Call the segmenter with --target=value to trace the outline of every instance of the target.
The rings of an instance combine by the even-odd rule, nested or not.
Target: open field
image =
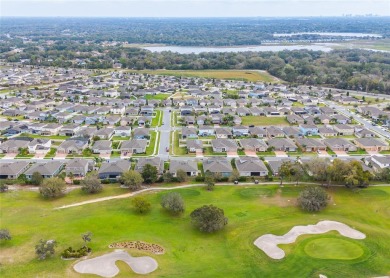
[[[148,100],[166,100],[169,96],[173,95],[169,93],[161,93],[163,94],[150,95],[152,94],[148,94],[144,97]]]
[[[87,231],[93,232],[93,240],[89,245],[93,250],[92,256],[98,256],[112,251],[107,245],[116,242],[130,240],[140,240],[161,245],[167,252],[163,255],[152,255],[138,251],[129,251],[132,256],[149,255],[158,261],[159,268],[148,277],[199,277],[200,273],[204,277],[317,277],[322,274],[332,277],[370,277],[390,274],[389,256],[390,242],[390,206],[389,201],[390,187],[370,188],[354,192],[344,188],[332,188],[327,191],[333,196],[329,207],[319,214],[304,213],[293,204],[300,187],[257,186],[249,187],[225,186],[217,186],[214,192],[209,192],[202,188],[180,189],[176,190],[185,198],[186,212],[181,216],[174,217],[161,210],[159,203],[163,192],[144,195],[152,204],[152,211],[145,215],[138,215],[131,208],[130,199],[120,199],[61,210],[53,210],[54,207],[127,191],[110,184],[103,192],[97,195],[86,195],[77,190],[72,191],[69,195],[57,200],[49,201],[40,199],[37,192],[19,191],[0,194],[0,207],[2,214],[2,228],[8,228],[13,236],[13,240],[0,243],[2,264],[0,268],[3,277],[25,277],[26,272],[31,277],[88,277],[76,273],[71,269],[75,261],[62,261],[58,253],[69,246],[78,247],[82,246],[80,234]],[[271,259],[253,244],[256,238],[267,233],[282,235],[289,231],[293,226],[313,224],[325,219],[342,222],[366,234],[367,238],[358,242],[346,239],[335,232],[318,235],[300,236],[295,244],[281,245],[287,256],[279,261]],[[213,234],[202,234],[191,227],[189,215],[191,211],[202,205],[211,203],[224,209],[230,222],[223,231]],[[42,261],[37,260],[34,255],[34,245],[41,239],[56,239],[58,243],[57,254],[52,258]],[[308,245],[307,240],[316,240],[321,247],[339,251],[328,258],[330,253],[323,253],[324,259],[315,257],[320,255]],[[337,240],[348,240],[348,253],[341,253]],[[130,270],[117,277],[128,277]],[[324,245],[328,238],[333,246]]]
[[[285,117],[275,117],[255,116],[243,116],[245,117],[241,117],[243,126],[244,125],[251,125],[260,126],[277,125],[281,125],[288,126],[289,124],[286,119]]]
[[[276,78],[268,73],[264,71],[246,70],[143,70],[137,71],[133,70],[129,70],[130,72],[145,73],[156,75],[184,76],[187,77],[198,77],[214,79],[241,80],[256,82],[266,82],[279,83],[280,81]]]

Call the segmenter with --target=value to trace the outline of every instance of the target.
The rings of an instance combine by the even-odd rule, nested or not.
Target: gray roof
[[[243,156],[241,157],[240,157],[235,160],[235,164],[239,172],[255,172],[268,171],[268,170],[264,163],[257,157],[253,157]]]
[[[193,172],[198,171],[197,162],[193,160],[171,160],[170,163],[170,172],[175,173],[180,169],[184,170],[186,172]]]
[[[4,163],[0,163],[0,171],[1,175],[8,175],[6,176],[12,175],[16,175],[20,173],[25,167],[29,165],[29,162],[23,161],[15,161],[17,162]]]
[[[213,139],[211,142],[213,148],[220,148],[237,149],[238,147],[236,141],[231,139],[223,139],[219,138],[217,139]]]
[[[269,146],[278,147],[296,147],[296,146],[292,140],[284,138],[273,138],[268,140],[268,144]]]
[[[109,162],[103,162],[100,168],[98,173],[100,174],[105,173],[122,173],[130,169],[131,165],[131,162],[127,160],[115,160],[117,161]]]
[[[145,139],[130,139],[132,140],[123,141],[120,148],[121,150],[128,149],[136,149],[140,148],[142,149],[146,148],[147,144],[147,140]]]
[[[193,148],[198,149],[203,148],[203,142],[200,140],[186,140],[187,148]]]
[[[67,163],[66,168],[83,168],[88,165],[88,161],[86,159],[80,158],[76,158],[69,160]]]
[[[348,140],[344,138],[327,138],[329,139],[325,139],[324,142],[327,146],[354,146],[354,144]]]
[[[24,173],[27,175],[31,175],[35,172],[39,172],[42,175],[52,175],[62,167],[64,163],[60,161],[48,161],[50,162],[42,163],[37,163],[35,164]]]
[[[111,150],[112,141],[108,140],[98,140],[100,141],[96,141],[93,146],[93,149],[106,150]]]
[[[163,162],[160,157],[148,157],[146,158],[139,158],[136,164],[135,170],[140,171],[142,171],[143,167],[147,164],[149,164],[156,167],[159,171],[160,173],[163,169]]]
[[[354,140],[364,146],[388,146],[388,144],[378,139],[374,138],[359,138]]]
[[[249,138],[245,138],[247,139],[242,139],[241,138],[240,143],[243,148],[250,147],[254,147],[258,146],[267,148],[267,147],[266,143],[262,140],[261,139]]]
[[[296,142],[302,146],[311,147],[326,147],[326,145],[321,141],[317,139],[313,138],[300,138],[296,139]]]
[[[204,172],[209,171],[213,173],[220,172],[232,172],[232,170],[233,170],[230,162],[227,158],[217,157],[212,157],[214,158],[210,158],[204,161],[203,165],[204,169]]]

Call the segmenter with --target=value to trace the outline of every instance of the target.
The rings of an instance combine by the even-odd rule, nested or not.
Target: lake
[[[354,37],[358,38],[367,37],[378,38],[382,38],[382,35],[378,34],[362,33],[351,33],[345,32],[341,33],[325,32],[301,32],[299,33],[276,33],[272,35],[275,37],[289,37],[297,35],[313,35],[324,36],[343,37]]]
[[[182,54],[192,54],[190,53],[198,54],[204,52],[248,52],[246,51],[260,52],[271,51],[276,52],[286,50],[296,50],[305,49],[317,51],[321,51],[328,52],[332,50],[331,44],[309,44],[305,45],[270,45],[248,46],[224,47],[210,47],[172,46],[153,46],[143,47],[144,49],[149,50],[153,52],[160,52],[167,51],[176,52]]]

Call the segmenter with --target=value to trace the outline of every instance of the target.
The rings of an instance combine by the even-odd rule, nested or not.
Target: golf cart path
[[[94,203],[102,202],[110,200],[128,198],[145,192],[154,191],[160,191],[180,189],[186,188],[206,186],[206,184],[187,184],[185,185],[176,186],[168,187],[151,187],[142,189],[138,191],[126,193],[120,195],[103,197],[85,201],[62,206],[54,208],[56,210],[64,209],[74,207],[81,206]],[[278,183],[272,182],[267,182],[263,183],[256,184],[252,183],[240,183],[235,186],[245,186],[268,185],[278,185]],[[217,186],[232,186],[232,183],[218,183]],[[299,184],[317,184],[315,183],[310,183],[302,182]],[[294,184],[296,183],[283,183],[286,185]]]

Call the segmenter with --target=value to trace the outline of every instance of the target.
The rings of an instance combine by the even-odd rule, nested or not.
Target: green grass
[[[173,155],[184,156],[182,155],[189,156],[193,156],[196,154],[187,153],[187,148],[185,147],[180,147],[179,144],[179,136],[178,131],[176,131],[174,132],[173,145]]]
[[[227,153],[226,153],[222,152],[224,153],[214,152],[212,148],[213,147],[204,147],[204,155],[211,156],[227,156]]]
[[[359,149],[356,151],[349,151],[348,154],[351,155],[362,155],[369,154],[363,149]]]
[[[275,156],[275,152],[273,151],[267,151],[263,152],[257,152],[257,154],[256,152],[257,156]]]
[[[351,260],[356,259],[364,255],[364,250],[359,244],[355,243],[356,241],[341,238],[323,237],[319,237],[321,238],[312,239],[305,241],[304,251],[308,256],[319,259],[334,260]]]
[[[131,207],[131,199],[119,199],[61,210],[52,210],[57,206],[129,191],[111,185],[100,194],[92,196],[83,194],[79,189],[60,199],[50,201],[40,199],[37,192],[25,191],[16,191],[0,194],[0,207],[2,228],[8,228],[13,236],[12,241],[1,241],[1,277],[89,277],[85,275],[79,275],[72,270],[73,261],[64,261],[59,258],[59,253],[68,246],[79,247],[83,244],[79,235],[87,231],[93,232],[93,239],[89,245],[93,251],[92,256],[97,256],[113,251],[107,247],[110,243],[128,240],[138,240],[159,244],[167,250],[165,255],[151,255],[147,253],[131,253],[138,256],[151,256],[159,262],[159,268],[148,277],[315,277],[321,274],[331,277],[371,277],[389,274],[388,253],[390,246],[390,203],[382,195],[390,195],[390,188],[385,187],[364,189],[360,192],[354,192],[342,187],[327,189],[332,198],[330,205],[320,213],[305,213],[295,206],[295,194],[288,197],[268,193],[280,191],[278,186],[253,186],[254,189],[265,189],[243,194],[244,187],[230,186],[218,186],[211,193],[202,188],[181,189],[175,190],[183,195],[187,210],[180,216],[172,216],[160,209],[161,196],[167,192],[144,194],[153,206],[150,213],[143,215],[136,214]],[[322,220],[332,220],[344,223],[366,234],[367,238],[359,241],[345,240],[358,244],[367,254],[354,260],[322,259],[312,257],[315,250],[310,250],[310,256],[305,253],[306,241],[326,238],[345,239],[333,232],[322,235],[308,235],[299,237],[296,243],[282,246],[287,256],[281,260],[272,260],[262,251],[253,245],[254,240],[259,236],[270,233],[278,235],[284,234],[296,225],[314,224]],[[213,204],[223,209],[230,221],[223,231],[212,234],[203,234],[195,230],[190,223],[189,214],[196,208],[205,204]],[[41,239],[55,239],[58,243],[56,255],[44,261],[37,260],[34,254],[34,245]],[[135,276],[119,263],[122,277]],[[339,252],[333,256],[340,256],[340,246],[332,239],[333,249]],[[362,196],[361,192],[369,192],[374,190],[375,194]]]
[[[57,149],[55,148],[50,148],[50,151],[46,154],[44,158],[51,158],[55,157]]]
[[[144,97],[148,100],[165,100],[170,96],[172,95],[168,93],[167,94],[163,93],[165,94],[158,94],[154,95],[148,94]]]
[[[152,118],[151,127],[154,127],[161,126],[162,122],[162,118],[163,112],[161,110],[157,110],[156,113],[155,117]]]
[[[129,140],[130,138],[130,136],[123,136],[125,137],[119,136],[113,136],[111,140],[114,141],[122,141]]]
[[[19,136],[21,137],[25,137],[36,138],[53,139],[61,140],[65,140],[71,137],[67,136],[61,136],[59,135],[47,136],[32,134],[26,134],[28,133],[24,134],[24,133]]]
[[[286,119],[285,117],[275,117],[257,116],[243,116],[245,117],[241,117],[242,121],[242,125],[252,125],[259,126],[278,125],[283,125],[288,126],[289,124]]]
[[[280,83],[277,79],[268,73],[267,72],[250,70],[145,70],[137,71],[131,70],[129,71],[140,73],[146,73],[154,75],[182,76],[189,77],[199,77],[213,79],[240,80],[250,81],[255,82],[259,81],[263,82],[267,82]]]

